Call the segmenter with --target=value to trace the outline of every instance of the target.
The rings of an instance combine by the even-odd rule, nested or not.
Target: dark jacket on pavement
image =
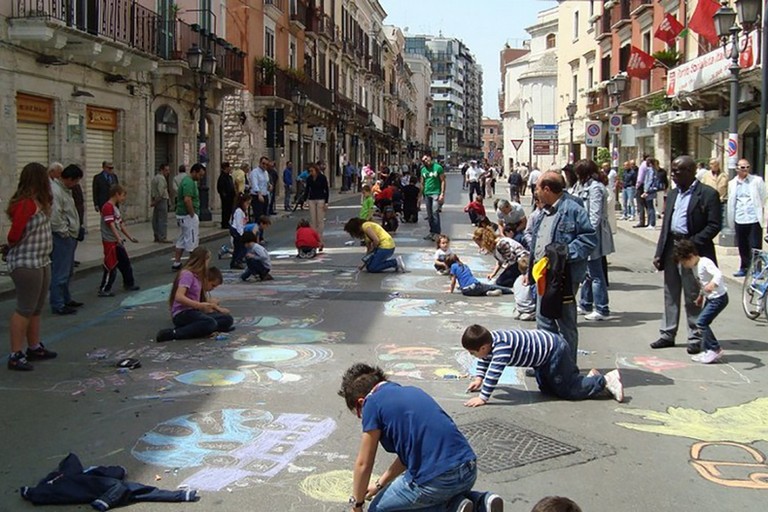
[[[199,500],[196,490],[179,490],[175,491],[161,490],[151,486],[124,481],[126,470],[120,466],[104,466],[92,467],[85,470],[77,456],[71,453],[60,462],[57,470],[50,473],[34,487],[21,487],[21,497],[36,505],[67,504],[89,504],[95,509],[101,511],[138,502],[190,502]]]
[[[694,243],[700,256],[706,257],[717,263],[716,253],[713,240],[721,230],[721,205],[718,193],[715,189],[695,181],[694,186],[687,210],[687,222],[688,238]],[[671,225],[674,208],[677,197],[680,192],[680,188],[675,188],[668,194],[662,227],[656,250],[655,257],[660,259],[663,266],[665,250],[671,250],[674,242],[671,231]]]
[[[328,181],[325,175],[321,173],[317,173],[316,178],[313,178],[311,174],[307,179],[306,186],[307,193],[306,198],[309,200],[323,200],[327,203],[329,200],[329,190]]]

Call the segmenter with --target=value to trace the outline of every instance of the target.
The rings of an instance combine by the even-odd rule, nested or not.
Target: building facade
[[[498,168],[503,165],[503,158],[504,140],[502,123],[500,119],[492,119],[485,117],[481,121],[482,154],[483,158],[488,164]]]
[[[99,226],[99,215],[92,206],[91,182],[105,160],[113,163],[121,184],[127,187],[129,197],[122,211],[128,221],[143,221],[150,217],[149,182],[160,163],[169,163],[175,171],[178,165],[197,162],[201,153],[214,175],[220,163],[222,133],[219,107],[224,96],[242,87],[245,53],[227,41],[224,27],[216,27],[205,13],[184,13],[167,2],[141,1],[133,3],[105,0],[97,4],[75,2],[61,10],[56,3],[23,0],[0,3],[0,35],[5,43],[0,48],[2,100],[6,114],[0,122],[0,132],[5,143],[0,150],[0,161],[5,162],[0,178],[0,200],[6,202],[15,190],[20,170],[29,162],[79,164],[86,174],[82,183],[87,205],[86,228],[95,233]],[[186,56],[193,46],[216,60],[215,74],[206,77],[190,68]],[[207,137],[204,145],[197,138],[203,97]]]

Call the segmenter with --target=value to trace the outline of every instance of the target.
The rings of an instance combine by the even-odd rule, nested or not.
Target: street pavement
[[[662,279],[651,267],[654,244],[623,228],[617,235],[618,252],[610,257],[611,320],[595,323],[580,321],[580,368],[621,369],[626,390],[625,404],[606,399],[572,403],[543,397],[521,369],[510,369],[488,405],[474,410],[463,407],[471,360],[460,348],[460,335],[467,325],[478,322],[490,328],[534,327],[534,323],[514,321],[511,297],[467,298],[447,292],[449,281],[432,270],[433,244],[423,241],[427,222],[401,225],[396,237],[397,253],[404,257],[409,273],[375,275],[354,272],[364,249],[343,234],[343,223],[358,212],[358,195],[337,197],[328,212],[325,254],[311,261],[293,259],[293,230],[301,212],[280,218],[266,234],[273,259],[275,281],[240,283],[225,260],[215,260],[225,273],[225,284],[214,292],[235,315],[237,329],[222,339],[153,342],[156,330],[170,325],[166,300],[171,281],[169,248],[134,261],[140,291],[100,299],[95,297],[98,275],[78,272],[73,285],[74,298],[87,303],[77,315],[61,317],[43,314],[43,341],[60,354],[56,360],[36,363],[33,373],[0,371],[0,393],[4,406],[0,452],[0,512],[33,509],[17,493],[21,485],[33,485],[71,451],[87,465],[124,465],[129,479],[168,489],[184,486],[202,490],[199,504],[133,504],[135,511],[341,511],[350,492],[351,470],[358,447],[361,423],[336,394],[343,371],[358,360],[381,365],[397,382],[422,387],[435,397],[468,436],[479,457],[478,488],[495,490],[506,500],[506,511],[527,511],[544,495],[570,496],[586,511],[764,510],[768,468],[768,398],[763,352],[767,351],[765,318],[750,322],[741,311],[739,283],[729,280],[731,303],[713,326],[727,353],[724,363],[704,367],[689,360],[682,336],[674,348],[654,352],[647,345],[657,338],[662,302]],[[492,257],[479,254],[470,239],[471,227],[461,209],[467,201],[457,174],[451,174],[443,224],[455,250],[479,277],[492,268]],[[141,360],[141,368],[121,373],[113,364],[126,356]],[[9,318],[15,303],[11,297],[0,302],[0,318]],[[379,449],[375,473],[382,473],[392,458]],[[214,256],[224,236],[206,242]],[[56,510],[84,510],[74,506]]]

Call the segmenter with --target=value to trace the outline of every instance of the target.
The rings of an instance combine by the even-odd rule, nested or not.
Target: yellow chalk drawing
[[[646,420],[657,422],[657,424],[629,423],[617,423],[617,425],[630,429],[652,433],[689,438],[701,441],[729,441],[741,443],[749,443],[757,441],[768,441],[768,398],[758,398],[753,401],[738,405],[720,408],[711,413],[705,411],[680,407],[669,407],[666,412],[647,410],[620,409],[619,412],[641,417]]]
[[[763,490],[768,489],[768,466],[765,455],[754,448],[737,443],[729,442],[712,443],[708,442],[698,442],[691,446],[690,463],[701,476],[710,482],[729,487]],[[734,447],[747,453],[754,462],[718,461],[702,459],[702,451],[708,447]],[[747,472],[746,478],[726,478],[720,468],[726,468],[732,472]],[[761,471],[748,472],[754,469]]]
[[[338,503],[347,503],[352,490],[353,480],[353,472],[350,470],[336,470],[320,474],[309,476],[302,481],[299,486],[301,491],[308,496],[318,501]],[[378,475],[371,475],[371,481],[377,481]]]

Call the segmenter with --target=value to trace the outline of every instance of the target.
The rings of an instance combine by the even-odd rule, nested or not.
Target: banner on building
[[[670,13],[666,13],[664,18],[659,25],[654,33],[654,37],[663,41],[669,45],[673,45],[677,37],[684,29],[683,25]]]

